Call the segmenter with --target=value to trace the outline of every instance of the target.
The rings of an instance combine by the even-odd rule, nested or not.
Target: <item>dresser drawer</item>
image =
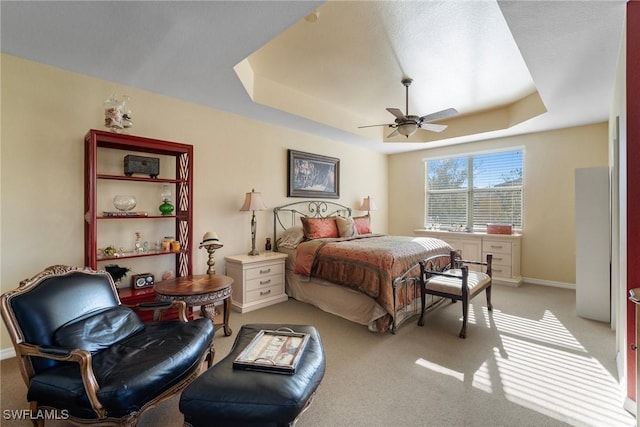
[[[281,295],[283,292],[283,284],[258,289],[250,290],[246,291],[246,303],[256,302],[257,301],[271,297]]]
[[[258,278],[276,275],[282,275],[284,271],[284,267],[282,262],[277,263],[273,263],[260,266],[256,267],[247,268],[245,276],[247,280],[257,279]]]
[[[486,259],[487,254],[491,253],[493,255],[492,260],[492,266],[496,266],[498,265],[511,267],[512,262],[511,258],[511,254],[507,254],[494,252],[484,252],[482,258],[484,262]]]
[[[506,242],[497,240],[493,240],[483,239],[482,246],[483,252],[487,253],[498,254],[511,254],[512,250],[512,245],[510,242]]]
[[[510,266],[500,265],[493,265],[492,263],[492,276],[495,277],[503,277],[508,278],[512,277],[512,270]]]

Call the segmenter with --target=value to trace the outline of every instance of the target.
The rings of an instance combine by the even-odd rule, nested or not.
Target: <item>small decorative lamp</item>
[[[252,250],[247,254],[252,256],[259,255],[259,253],[256,249],[255,245],[256,233],[256,227],[255,210],[266,210],[267,208],[262,200],[261,193],[257,192],[252,188],[252,191],[246,194],[245,200],[243,205],[240,209],[240,211],[252,211],[251,229],[252,243]]]
[[[214,275],[216,274],[215,269],[215,263],[214,254],[216,250],[222,248],[223,245],[218,236],[216,232],[206,232],[203,237],[203,239],[199,246],[199,248],[205,247],[209,255],[209,258],[207,264],[209,267],[206,274]]]
[[[172,193],[170,185],[165,184],[162,188],[162,192],[161,195],[163,202],[159,207],[159,209],[162,215],[172,215],[174,208],[170,201],[171,201]]]
[[[374,201],[369,197],[371,196],[366,196],[363,200],[362,204],[359,210],[364,211],[366,210],[368,216],[370,213],[370,211],[374,211],[378,210],[376,205]]]

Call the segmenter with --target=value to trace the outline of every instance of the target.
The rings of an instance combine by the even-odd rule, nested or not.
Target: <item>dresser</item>
[[[225,256],[226,268],[226,275],[234,279],[233,287],[232,309],[244,313],[288,300],[285,290],[285,266],[286,254],[271,252],[254,256],[246,255]]]
[[[455,249],[460,250],[464,259],[471,260],[485,260],[488,253],[493,255],[492,264],[493,282],[505,285],[518,286],[522,283],[521,268],[521,234],[498,234],[453,232],[441,230],[430,230],[418,229],[413,231],[417,236],[433,237],[443,240],[449,244]]]

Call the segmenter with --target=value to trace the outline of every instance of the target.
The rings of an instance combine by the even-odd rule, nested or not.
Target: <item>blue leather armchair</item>
[[[134,425],[144,411],[180,391],[198,375],[203,361],[212,362],[214,329],[211,320],[202,318],[187,322],[184,302],[166,303],[180,310],[180,320],[142,323],[133,310],[121,304],[112,278],[105,272],[59,265],[50,267],[30,279],[24,280],[17,289],[5,293],[0,298],[2,316],[10,334],[20,365],[23,378],[28,388],[27,397],[32,413],[54,409],[74,421],[85,423],[99,422],[103,424]],[[41,419],[32,421],[35,425],[42,423]],[[153,309],[162,308],[154,304]]]

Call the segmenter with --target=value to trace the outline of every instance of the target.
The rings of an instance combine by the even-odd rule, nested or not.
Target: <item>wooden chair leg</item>
[[[463,321],[461,330],[459,336],[461,338],[466,338],[467,319],[468,317],[468,303],[469,305],[468,299],[463,299],[462,301],[463,317]]]
[[[424,325],[424,321],[426,305],[426,286],[423,279],[420,281],[421,295],[421,314],[418,323],[419,327]]]
[[[492,287],[490,284],[486,289],[486,293],[487,307],[488,311],[492,311],[493,309],[491,299],[491,291]]]

